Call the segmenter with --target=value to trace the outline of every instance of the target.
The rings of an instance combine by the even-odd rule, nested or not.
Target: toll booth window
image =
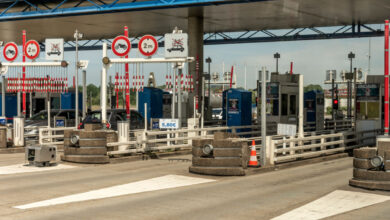
[[[379,102],[358,102],[357,105],[357,118],[360,119],[364,120],[369,119],[380,119]]]
[[[296,103],[296,95],[291,95],[290,98],[290,107],[289,114],[291,115],[295,115],[296,113],[296,106],[297,108]]]
[[[281,97],[282,101],[281,99],[282,104],[281,102],[282,105],[281,108],[281,115],[285,116],[286,114],[287,116],[288,110],[288,94],[282,94]]]
[[[317,105],[324,105],[324,99],[322,98],[318,98],[316,99]]]

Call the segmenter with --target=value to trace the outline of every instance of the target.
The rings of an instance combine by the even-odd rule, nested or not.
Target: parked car
[[[115,130],[117,130],[117,122],[120,121],[125,121],[126,119],[126,110],[124,109],[111,109],[107,110],[107,120],[108,122],[105,127]],[[131,110],[130,124],[130,128],[131,130],[136,129],[144,129],[144,121],[143,117],[139,114],[139,112],[135,110]],[[79,129],[83,129],[86,122],[87,123],[101,123],[101,110],[97,110],[99,111],[93,111],[89,112],[84,120],[80,123],[78,127]]]
[[[48,115],[48,111],[47,110],[43,110],[25,120],[25,127],[27,130],[25,134],[26,135],[28,136],[28,140],[38,138],[34,135],[38,135],[38,129],[28,129],[31,128],[42,126],[47,126]],[[54,117],[60,117],[58,116],[64,117],[66,118],[66,122],[65,126],[68,127],[74,127],[75,125],[75,110],[73,109],[61,110],[63,109],[51,109],[50,112],[50,120],[51,127],[54,127]],[[82,115],[81,110],[79,113],[79,117],[83,116]]]
[[[223,113],[222,108],[213,108],[212,111],[212,119],[222,120],[223,117],[222,116]]]
[[[66,119],[66,127],[74,127],[75,125],[75,110],[73,109],[54,109],[50,110],[51,127],[54,127],[54,117],[65,117]],[[47,126],[48,112],[47,110],[43,110],[29,118],[25,120],[25,126]],[[79,111],[79,117],[83,116],[82,115],[81,111]]]

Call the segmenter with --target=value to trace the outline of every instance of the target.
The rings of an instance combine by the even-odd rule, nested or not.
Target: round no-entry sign
[[[130,40],[125,36],[117,36],[113,41],[112,46],[111,48],[114,54],[121,57],[126,56],[129,52],[131,47]]]
[[[151,56],[156,53],[156,52],[158,48],[158,43],[156,39],[153,36],[149,35],[144,35],[140,40],[138,44],[138,48],[141,54],[148,57]]]
[[[14,61],[17,58],[18,54],[18,50],[17,45],[13,42],[8,42],[4,47],[3,51],[3,55],[6,60],[10,62]]]
[[[28,40],[30,41],[26,42],[24,49],[24,54],[25,54],[27,58],[34,60],[35,59],[39,56],[40,50],[40,48],[38,42],[34,40]]]

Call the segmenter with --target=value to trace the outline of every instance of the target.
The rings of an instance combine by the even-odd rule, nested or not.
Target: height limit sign
[[[188,35],[185,33],[178,33],[174,34],[165,34],[165,57],[168,58],[183,58],[188,57]]]

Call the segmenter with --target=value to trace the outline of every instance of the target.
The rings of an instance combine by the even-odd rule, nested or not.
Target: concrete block
[[[197,147],[202,147],[206,144],[212,144],[213,140],[214,139],[193,139],[192,142],[192,146]]]
[[[390,181],[380,181],[364,180],[354,179],[350,179],[349,182],[350,185],[353,186],[369,189],[378,190],[390,190]]]
[[[215,148],[214,151],[213,155],[216,157],[241,157],[243,152],[243,150],[239,148]]]
[[[221,140],[229,138],[240,138],[236,135],[228,132],[215,132],[214,135],[214,140]]]
[[[106,132],[102,131],[83,131],[79,132],[79,137],[80,139],[87,138],[94,138],[105,139],[107,134]]]
[[[354,168],[353,173],[353,175],[354,179],[365,180],[384,181],[390,181],[390,172],[380,171],[373,171],[369,170],[359,169]]]
[[[214,148],[241,148],[242,146],[242,141],[232,140],[227,139],[223,140],[213,140],[212,144]]]
[[[239,167],[206,167],[190,166],[189,168],[189,172],[193,173],[209,175],[224,176],[243,176],[245,175],[245,171],[243,168]]]
[[[377,143],[378,155],[384,158],[384,152],[386,151],[390,151],[390,137],[377,137]]]
[[[369,169],[374,168],[371,164],[370,159],[366,159],[354,158],[353,161],[353,166],[354,168],[363,169]]]
[[[203,156],[202,148],[200,147],[192,147],[192,155],[196,157],[200,157]]]
[[[355,158],[366,159],[370,159],[376,156],[377,154],[377,149],[375,148],[361,148],[357,149],[354,149],[353,153]]]
[[[240,157],[228,157],[230,158],[225,157],[209,158],[193,157],[192,160],[192,164],[193,166],[208,167],[241,167],[243,166],[243,162]]]
[[[102,124],[98,123],[93,123],[89,124],[85,124],[84,126],[84,130],[87,131],[91,131],[98,130],[102,129]]]
[[[7,148],[7,128],[3,126],[1,126],[0,129],[0,148]]]
[[[384,154],[384,160],[389,160],[390,162],[390,151],[385,151]]]
[[[77,148],[73,147],[64,147],[64,154],[67,155],[105,155],[107,154],[107,150],[106,147],[81,147]]]
[[[385,160],[384,163],[384,168],[386,171],[390,171],[390,160]]]
[[[109,163],[109,158],[108,156],[98,155],[61,155],[61,160],[70,162],[81,163],[96,164],[100,164]]]
[[[106,137],[106,142],[109,143],[117,142],[118,140],[118,136],[116,132],[114,131],[107,131],[106,134],[107,132]]]
[[[105,147],[106,145],[106,139],[104,138],[94,138],[86,139],[88,138],[82,139],[80,138],[79,142],[79,146],[82,147]]]

